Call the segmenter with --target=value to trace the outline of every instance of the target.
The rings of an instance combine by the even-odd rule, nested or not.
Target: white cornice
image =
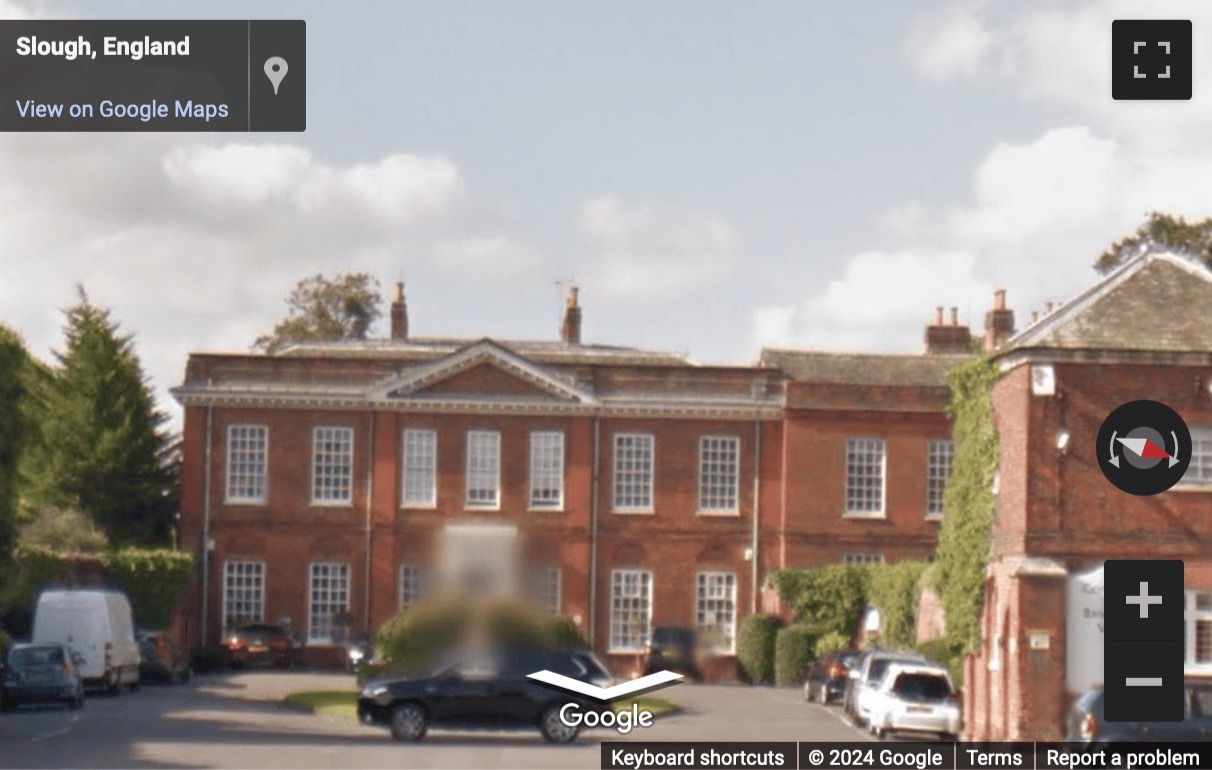
[[[635,416],[736,419],[775,419],[782,415],[782,403],[728,403],[660,401],[626,402],[586,404],[567,401],[529,401],[454,399],[428,399],[424,400],[394,399],[371,401],[364,398],[332,398],[278,394],[201,391],[177,389],[173,392],[184,406],[211,406],[290,409],[295,410],[307,409],[423,413],[524,415]]]
[[[485,339],[433,362],[409,368],[384,380],[370,389],[367,394],[368,399],[375,402],[397,400],[418,392],[449,377],[479,365],[487,363],[559,399],[565,399],[587,404],[596,402],[592,393],[575,385],[571,378],[537,365],[490,340]]]

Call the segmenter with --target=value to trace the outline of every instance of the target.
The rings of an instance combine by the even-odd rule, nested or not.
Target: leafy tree
[[[1183,254],[1198,260],[1212,268],[1212,217],[1190,223],[1183,218],[1153,211],[1135,232],[1114,242],[1098,259],[1095,266],[1100,272],[1107,272],[1148,250],[1167,250]]]
[[[108,547],[108,539],[87,514],[75,509],[62,510],[52,505],[45,505],[33,520],[26,523],[20,528],[17,540],[22,545],[42,548],[58,553],[100,553]]]
[[[20,338],[6,327],[0,325],[0,561],[6,560],[11,551],[17,520],[19,466],[23,445],[27,435],[27,422],[23,414],[27,388],[27,373],[29,357]]]
[[[973,358],[947,373],[952,395],[949,410],[952,417],[955,448],[951,474],[944,492],[944,515],[931,579],[944,607],[947,637],[965,651],[976,650],[980,641],[980,621],[995,499],[992,487],[999,460],[999,443],[992,415],[991,392],[999,373],[997,365],[986,358]]]
[[[302,279],[293,290],[287,300],[289,315],[276,324],[272,332],[257,339],[253,346],[272,353],[292,343],[312,341],[357,340],[365,339],[370,329],[380,317],[382,300],[377,280],[368,273],[344,273],[331,280],[319,274]]]
[[[81,287],[77,303],[66,311],[66,350],[56,355],[59,365],[34,393],[38,429],[28,468],[30,486],[28,503],[35,511],[46,505],[84,511],[114,544],[165,542],[175,512],[176,471],[165,460],[170,438],[162,429],[168,417],[158,410],[130,338],[121,334],[107,311],[91,303]]]

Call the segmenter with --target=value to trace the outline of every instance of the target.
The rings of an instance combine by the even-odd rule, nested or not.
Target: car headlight
[[[349,659],[355,662],[359,662],[364,656],[363,651],[355,648],[349,651]]]
[[[373,684],[365,686],[361,693],[361,697],[369,699],[377,699],[388,692],[388,688],[384,685],[378,684]]]

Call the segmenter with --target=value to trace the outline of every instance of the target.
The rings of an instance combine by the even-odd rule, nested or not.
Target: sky
[[[556,339],[568,282],[581,286],[585,341],[677,351],[701,362],[752,363],[763,346],[918,352],[936,306],[957,306],[962,320],[979,330],[995,288],[1004,287],[1021,325],[1048,301],[1064,301],[1093,280],[1097,254],[1157,209],[1196,218],[1212,214],[1212,49],[1199,35],[1212,27],[1212,3],[1175,0],[994,2],[628,0],[606,3],[516,0],[405,0],[401,2],[27,2],[0,0],[0,18],[303,18],[308,24],[308,130],[294,134],[0,134],[0,317],[43,359],[62,347],[63,314],[79,284],[131,334],[162,406],[179,415],[167,389],[180,383],[190,351],[244,350],[286,313],[285,296],[306,275],[366,270],[379,278],[384,298],[404,279],[413,335]],[[1117,18],[1192,18],[1195,32],[1194,98],[1188,102],[1114,102],[1110,86],[1110,23]]]

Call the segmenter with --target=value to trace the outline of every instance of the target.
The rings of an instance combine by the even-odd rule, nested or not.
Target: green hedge
[[[895,647],[912,647],[916,642],[916,622],[922,577],[928,564],[921,561],[906,559],[894,563],[869,566],[869,602],[879,609],[882,623],[881,639],[884,644]]]
[[[849,649],[851,645],[851,638],[835,631],[830,631],[821,635],[816,641],[814,649],[814,658],[818,658],[832,652]]]
[[[802,683],[806,677],[808,666],[813,659],[816,644],[821,635],[818,629],[802,624],[794,624],[777,630],[775,641],[775,683],[782,685],[797,685]]]
[[[820,628],[822,632],[833,631],[851,638],[856,633],[867,599],[868,587],[867,570],[861,565],[829,564],[802,569],[781,569],[771,574],[768,581],[778,592],[783,601],[795,609],[797,621]]]
[[[126,592],[131,602],[135,621],[139,627],[161,629],[167,627],[186,587],[193,574],[194,558],[191,552],[129,547],[103,554],[101,561],[106,577]]]
[[[375,648],[385,661],[383,665],[367,669],[367,675],[376,675],[392,672],[411,674],[427,671],[453,649],[463,643],[480,642],[527,644],[552,647],[588,647],[588,641],[568,619],[537,610],[527,605],[507,602],[490,603],[462,601],[417,605],[400,612],[381,627],[374,637]]]
[[[106,579],[126,593],[130,600],[136,625],[145,628],[166,628],[193,573],[195,559],[190,552],[130,547],[101,554],[98,560]],[[11,576],[0,590],[0,607],[26,607],[32,605],[38,585],[71,581],[74,576],[73,555],[58,553],[42,546],[23,544],[14,549],[14,560],[8,571]]]
[[[958,688],[962,686],[963,680],[963,668],[965,653],[961,640],[944,636],[939,638],[919,643],[917,647],[928,659],[947,665],[954,684]]]
[[[737,642],[737,658],[738,672],[744,681],[755,684],[770,683],[774,681],[776,636],[782,621],[776,615],[764,613],[755,613],[744,618],[740,625]]]

